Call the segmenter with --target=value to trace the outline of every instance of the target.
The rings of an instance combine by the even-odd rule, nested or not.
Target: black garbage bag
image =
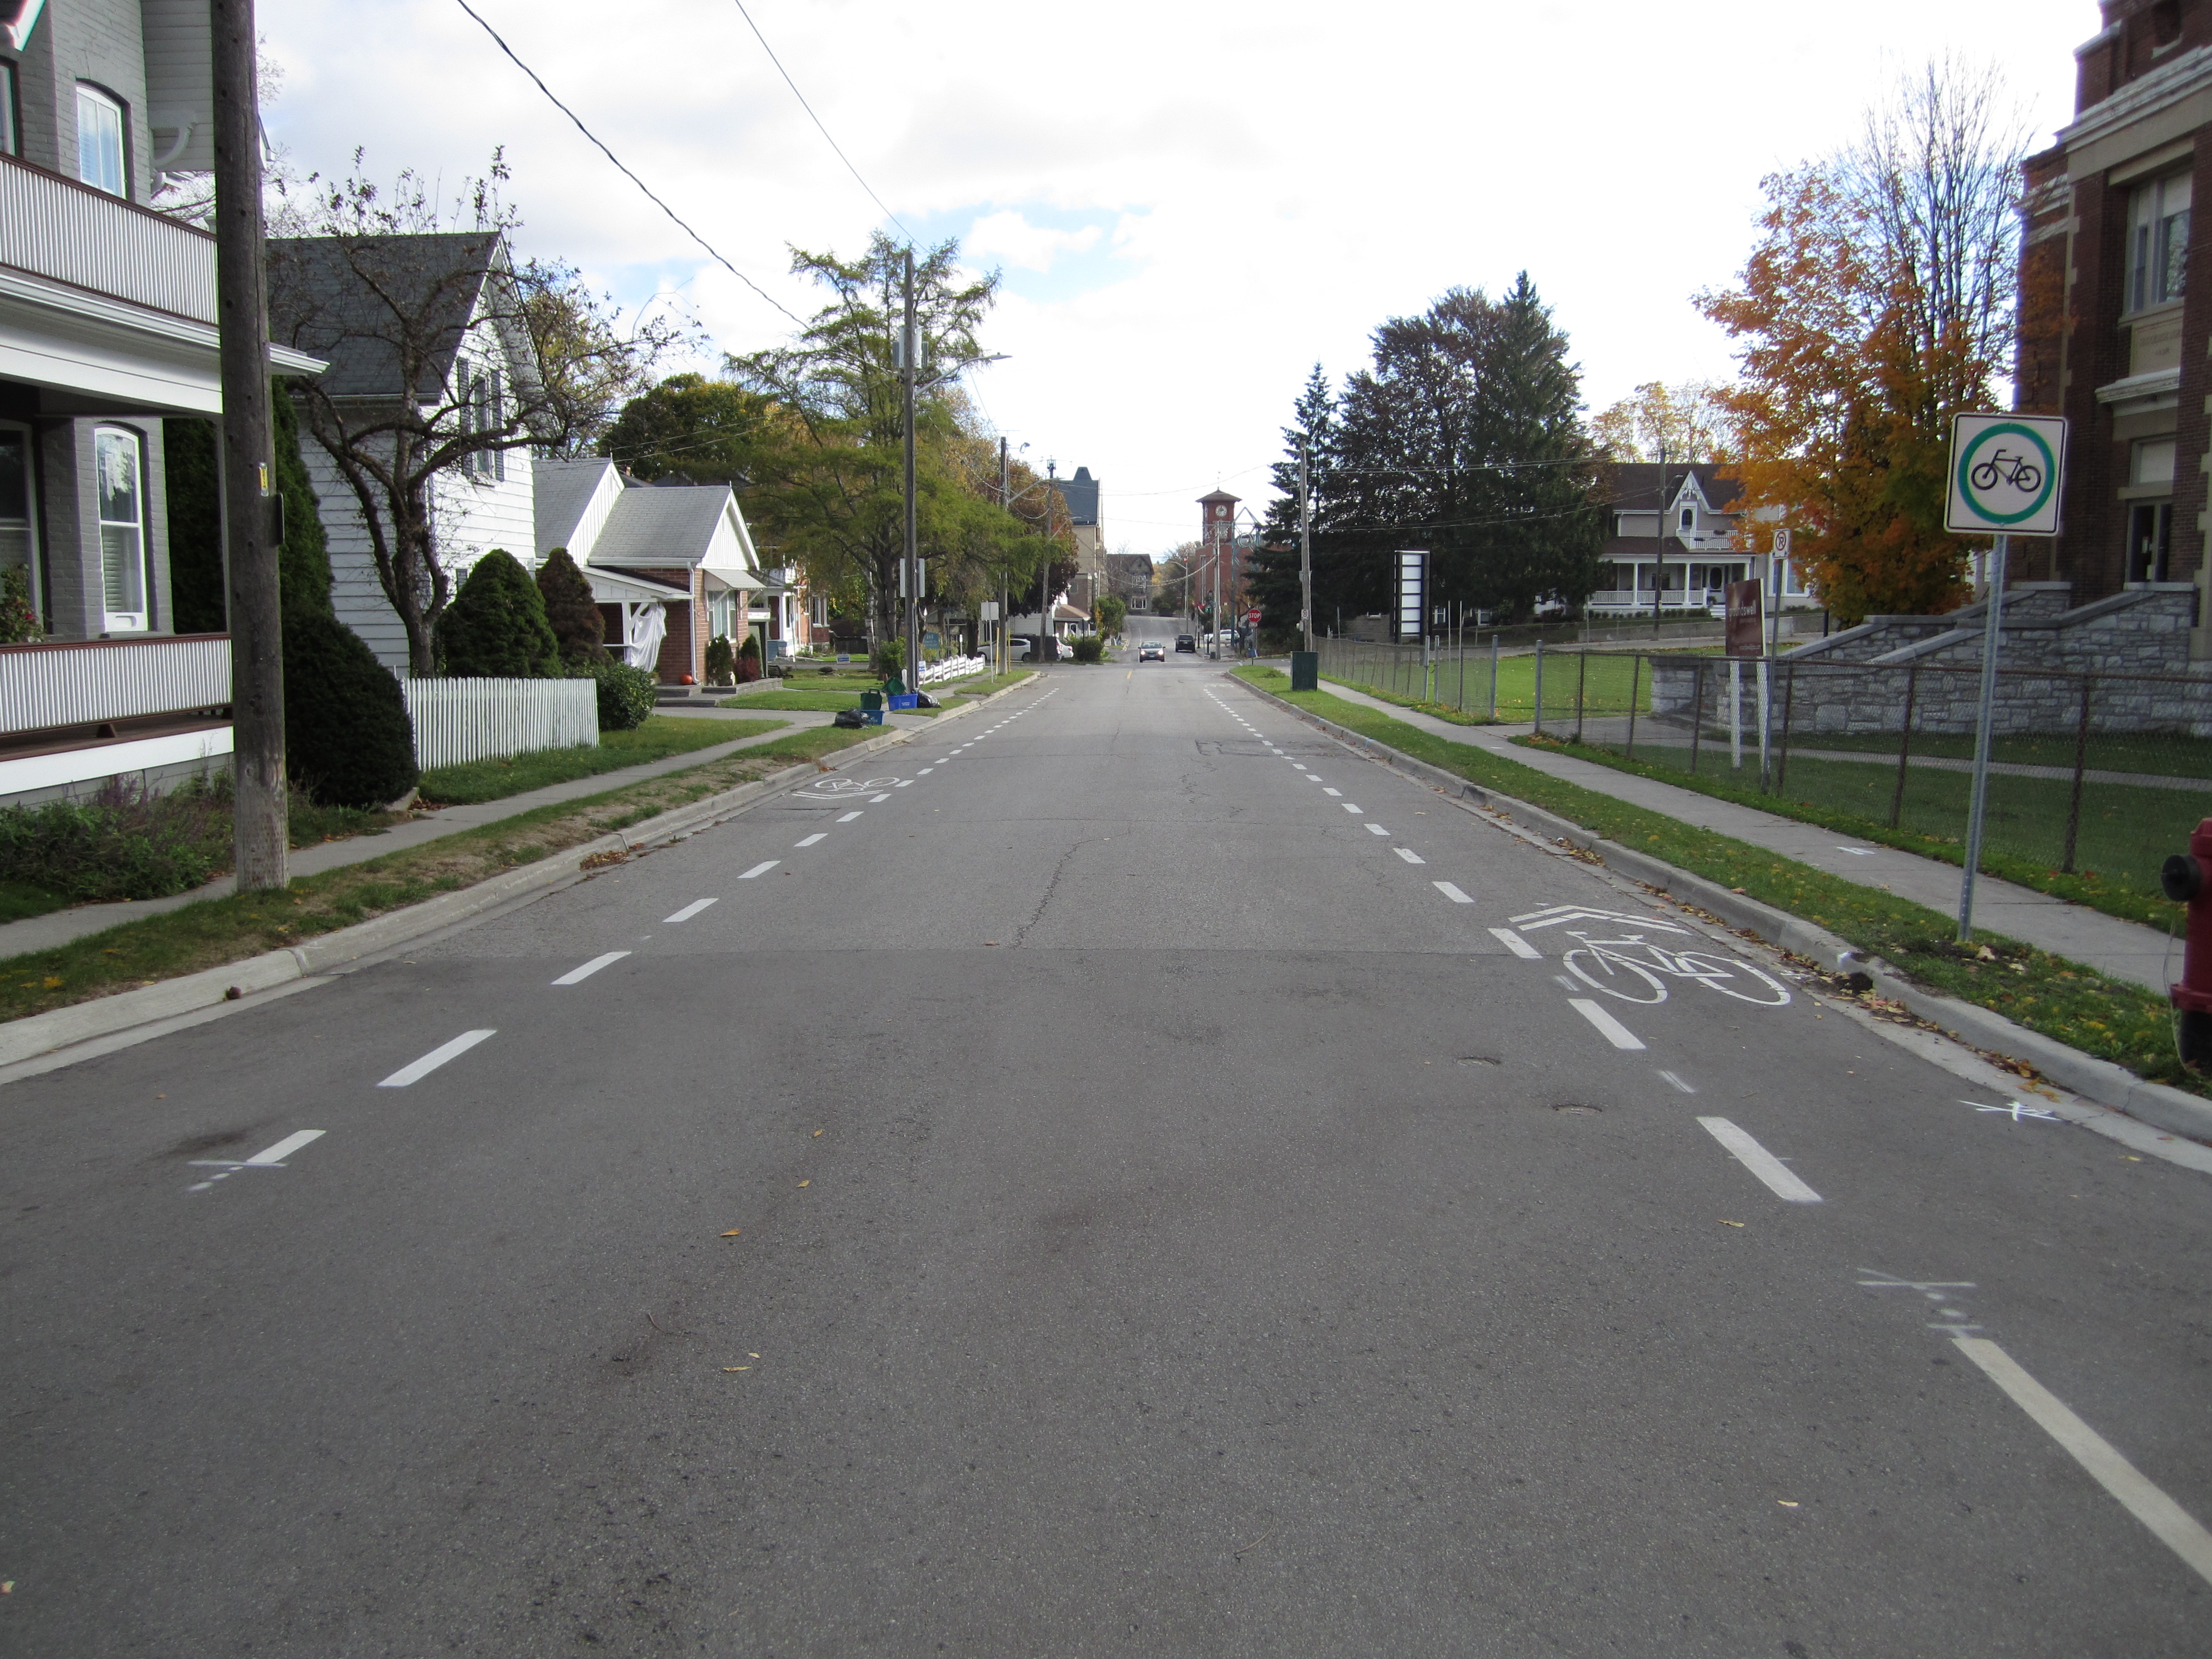
[[[860,710],[854,708],[836,711],[832,723],[834,727],[849,729],[863,728],[866,724]]]
[[[916,708],[920,709],[926,708],[941,708],[943,705],[926,692],[917,693]]]

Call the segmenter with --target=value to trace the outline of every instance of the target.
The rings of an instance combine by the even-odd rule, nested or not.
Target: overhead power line
[[[732,2],[794,96],[842,162],[866,194],[899,229],[905,233],[910,243],[917,240],[872,188],[834,137],[768,42],[742,0]]]
[[[708,255],[777,310],[803,329],[805,323],[732,264],[682,218],[614,154],[514,51],[493,27],[465,0],[456,0],[456,3],[483,29],[502,52],[528,76],[542,94],[574,125],[578,131],[651,201]]]

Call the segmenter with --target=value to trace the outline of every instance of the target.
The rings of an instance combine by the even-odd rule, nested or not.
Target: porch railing
[[[230,641],[225,635],[71,642],[46,642],[0,646],[0,732],[18,732],[228,706],[232,683]]]

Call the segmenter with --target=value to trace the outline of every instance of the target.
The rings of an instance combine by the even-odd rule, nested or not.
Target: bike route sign
[[[1954,416],[1946,529],[1954,532],[2048,536],[2057,533],[2067,428],[2064,417],[1994,413]]]

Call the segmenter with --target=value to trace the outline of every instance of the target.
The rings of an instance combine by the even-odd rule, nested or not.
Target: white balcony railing
[[[0,264],[119,300],[212,325],[216,321],[214,239],[198,228],[5,155],[0,155]]]
[[[19,732],[221,707],[229,702],[232,692],[231,651],[227,635],[0,646],[0,732]]]

